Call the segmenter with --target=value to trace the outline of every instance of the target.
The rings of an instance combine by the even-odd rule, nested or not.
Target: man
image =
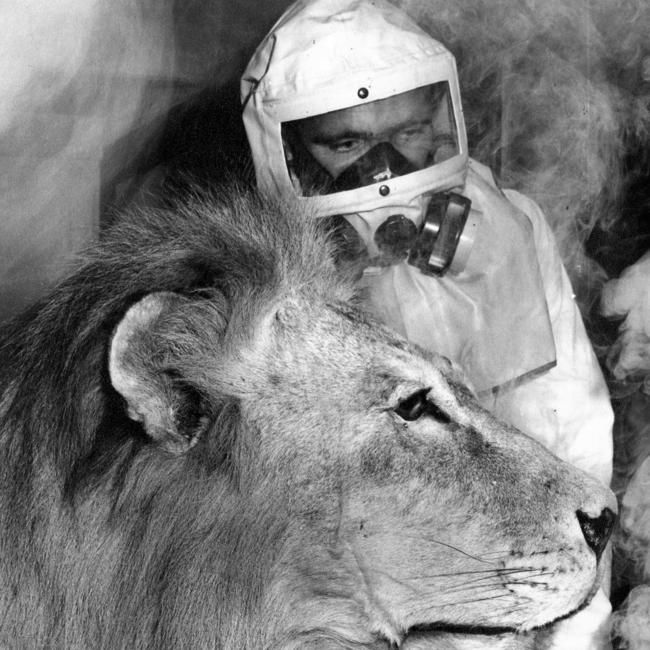
[[[243,115],[259,186],[267,192],[298,197],[316,216],[330,219],[343,239],[350,255],[364,260],[362,283],[370,310],[413,342],[446,355],[462,366],[486,407],[549,447],[556,454],[609,484],[612,464],[611,409],[605,384],[588,340],[550,230],[538,205],[517,192],[497,189],[489,169],[469,158],[454,57],[439,43],[426,34],[402,12],[384,0],[299,0],[286,11],[259,47],[242,78]],[[587,610],[556,626],[553,647],[573,650],[607,647],[608,599],[600,592]]]

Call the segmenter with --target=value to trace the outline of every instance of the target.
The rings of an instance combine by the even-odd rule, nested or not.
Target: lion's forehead
[[[357,349],[371,357],[378,356],[385,360],[387,364],[392,362],[396,365],[414,362],[417,368],[435,368],[438,372],[453,373],[452,365],[449,360],[435,353],[430,352],[409,342],[399,334],[385,326],[371,315],[359,308],[346,303],[334,302],[327,302],[322,309],[315,311],[315,316],[307,324],[307,335],[315,336],[324,340],[328,338],[341,342],[348,341],[350,346]],[[341,347],[330,348],[335,354]]]
[[[398,381],[409,381],[417,384],[443,387],[449,381],[460,382],[459,375],[448,360],[411,344],[399,335],[388,329],[360,310],[346,305],[333,304],[324,309],[311,311],[312,317],[304,320],[299,326],[285,329],[280,341],[268,339],[270,356],[284,363],[287,370],[301,374],[314,370],[321,374],[346,370],[339,375],[339,380],[362,378],[366,382],[373,378],[375,383],[383,384]]]

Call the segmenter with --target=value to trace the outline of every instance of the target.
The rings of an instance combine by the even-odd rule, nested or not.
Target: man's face
[[[351,164],[376,145],[383,142],[389,143],[415,167],[419,169],[439,160],[435,150],[434,116],[439,103],[431,86],[427,86],[384,99],[300,120],[297,126],[300,137],[306,148],[334,179]]]

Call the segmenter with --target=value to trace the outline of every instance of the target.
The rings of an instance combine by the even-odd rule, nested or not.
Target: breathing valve
[[[471,201],[462,195],[452,192],[431,195],[421,230],[410,250],[407,262],[426,274],[441,276],[447,272],[458,273],[465,268],[474,241],[480,213],[471,209]]]

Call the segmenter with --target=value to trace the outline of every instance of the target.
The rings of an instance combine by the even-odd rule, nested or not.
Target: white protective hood
[[[422,194],[454,190],[473,201],[469,222],[477,233],[465,270],[435,278],[404,262],[366,272],[363,281],[369,308],[382,320],[414,342],[445,355],[461,364],[477,391],[489,390],[517,382],[555,364],[555,349],[530,220],[497,189],[488,170],[469,160],[454,57],[447,49],[420,29],[407,15],[385,0],[299,0],[284,13],[258,48],[242,77],[243,116],[260,189],[304,202],[315,216],[344,215],[370,248],[372,233],[388,215],[398,212],[421,224]],[[288,173],[281,135],[282,123],[384,98],[439,81],[448,81],[458,133],[458,154],[440,164],[381,182],[391,190],[381,195],[376,184],[327,195],[298,197]]]
[[[435,167],[435,173],[429,168],[389,180],[390,194],[386,196],[379,193],[376,185],[331,195],[301,198],[319,216],[355,213],[398,203],[406,204],[429,189],[451,188],[462,184],[467,163],[467,145],[454,57],[445,47],[430,37],[395,6],[383,0],[300,0],[292,5],[278,21],[256,51],[242,78],[241,93],[244,106],[243,118],[252,152],[259,187],[286,197],[295,193],[287,171],[281,135],[282,123],[381,99],[436,82],[448,80],[457,123],[460,153]]]

